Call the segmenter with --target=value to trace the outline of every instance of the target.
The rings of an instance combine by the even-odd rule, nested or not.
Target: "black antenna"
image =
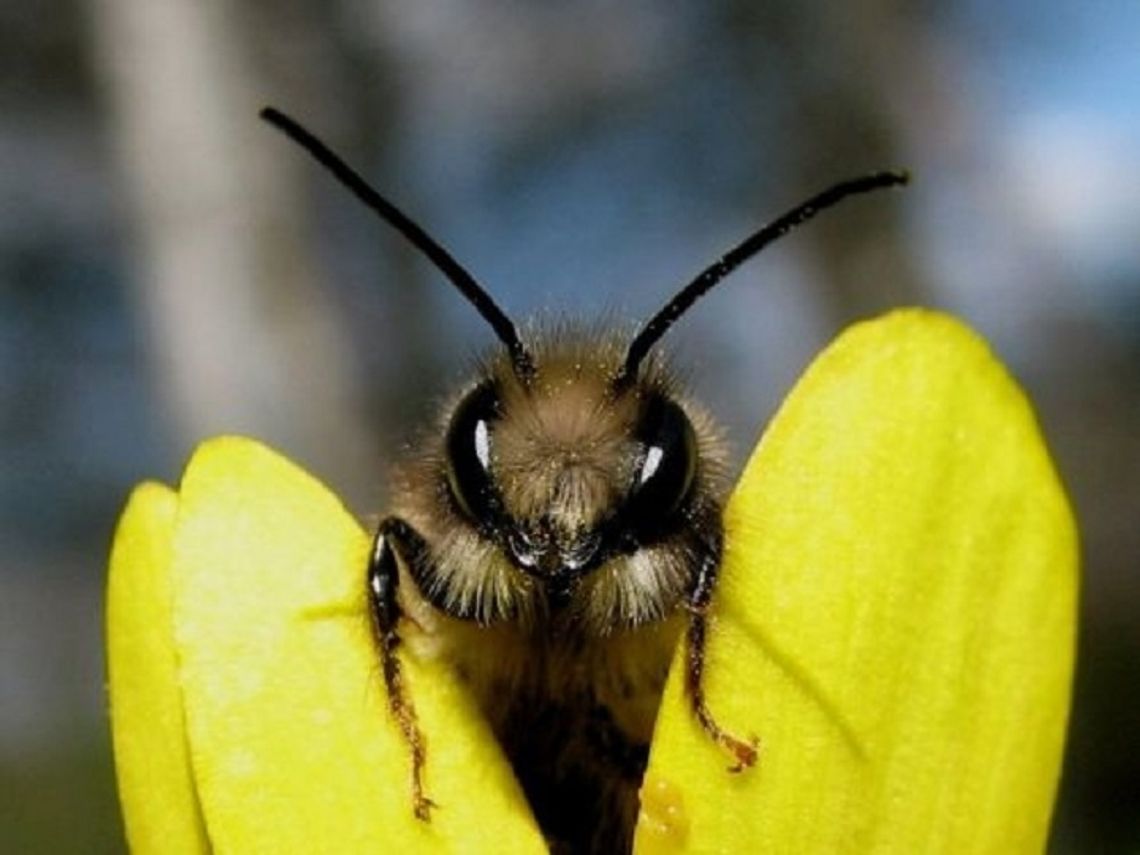
[[[491,326],[498,337],[507,347],[516,375],[525,382],[529,382],[534,373],[533,359],[520,340],[515,325],[471,275],[456,261],[452,255],[394,205],[382,196],[325,144],[292,118],[272,107],[265,107],[259,113],[260,117],[299,144],[359,199],[404,236],[432,262],[457,288]]]
[[[805,201],[754,233],[707,268],[687,285],[662,309],[643,326],[630,344],[624,364],[614,381],[615,388],[624,387],[634,379],[640,364],[653,346],[668,330],[674,322],[692,306],[695,302],[740,265],[771,243],[849,196],[906,184],[910,181],[908,173],[887,171],[875,173],[838,183]]]

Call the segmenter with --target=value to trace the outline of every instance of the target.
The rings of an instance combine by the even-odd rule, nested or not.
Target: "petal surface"
[[[472,703],[445,667],[404,658],[404,675],[427,740],[426,791],[438,805],[429,824],[412,816],[411,755],[387,709],[378,656],[366,612],[364,574],[369,538],[359,524],[323,486],[289,462],[249,439],[223,438],[203,443],[187,467],[179,494],[149,485],[139,489],[121,523],[114,548],[108,612],[113,714],[121,792],[133,852],[349,852],[388,851],[541,852],[546,849],[505,759]]]
[[[432,847],[460,851],[542,851],[541,839],[507,764],[482,719],[445,667],[404,659],[406,681],[427,740],[426,790],[439,806],[427,824],[412,816],[410,753],[387,709],[377,650],[366,614],[364,573],[369,539],[359,524],[323,486],[289,462],[250,440],[223,438],[203,444],[190,463],[182,481],[180,518],[174,544],[175,622],[194,768],[210,838],[220,852],[311,852],[422,851]]]
[[[198,805],[186,738],[176,650],[173,641],[172,593],[169,573],[178,503],[175,492],[160,484],[146,483],[135,489],[119,522],[112,552],[107,595],[107,650],[112,729],[119,792],[128,842],[133,852],[199,853],[208,851],[208,841]]]
[[[1033,415],[1021,391],[975,333],[942,314],[907,309],[849,329],[815,361],[781,408],[751,459],[726,510],[727,549],[713,608],[705,683],[712,712],[731,733],[761,737],[757,767],[737,775],[726,772],[727,758],[697,727],[682,694],[680,657],[674,663],[652,750],[636,843],[638,851],[969,853],[1041,852],[1045,846],[1066,725],[1074,649],[1078,552],[1075,523]]]

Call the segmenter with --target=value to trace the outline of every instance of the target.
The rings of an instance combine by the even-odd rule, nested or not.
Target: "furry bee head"
[[[490,623],[505,620],[564,633],[598,635],[660,619],[673,612],[691,585],[700,557],[719,553],[724,454],[718,430],[704,411],[686,399],[661,359],[647,362],[634,383],[618,383],[625,352],[624,342],[612,333],[562,327],[537,334],[530,349],[532,370],[523,380],[504,350],[483,363],[472,382],[444,408],[439,429],[427,434],[399,472],[396,510],[417,525],[434,550],[434,577],[417,581],[425,596],[446,613]]]
[[[488,294],[454,258],[310,133],[288,117],[268,107],[261,116],[299,143],[355,194],[427,256],[487,320],[502,344],[446,408],[440,424],[398,469],[395,510],[421,533],[433,573],[414,579],[422,596],[446,614],[487,624],[507,621],[544,632],[596,636],[662,619],[675,611],[700,581],[702,564],[720,562],[724,454],[717,429],[705,412],[683,395],[672,375],[651,351],[670,326],[703,294],[767,244],[849,195],[905,183],[906,174],[883,172],[841,183],[808,200],[747,238],[691,281],[628,341],[619,334],[563,328],[540,330],[526,340]]]

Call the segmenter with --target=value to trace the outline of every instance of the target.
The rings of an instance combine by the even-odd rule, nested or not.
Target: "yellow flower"
[[[848,330],[816,360],[782,406],[745,470],[726,510],[727,552],[714,604],[706,677],[710,705],[726,727],[762,737],[758,766],[737,776],[726,772],[726,758],[691,719],[676,664],[664,698],[644,785],[636,845],[639,851],[898,852],[1038,852],[1045,846],[1065,731],[1074,647],[1078,544],[1071,512],[1024,396],[980,340],[956,321],[934,313],[904,310]],[[333,495],[295,466],[248,439],[222,438],[205,443],[191,460],[178,492],[150,483],[136,489],[120,522],[111,562],[107,617],[113,733],[128,838],[134,852],[255,851],[543,851],[542,839],[490,733],[445,666],[404,658],[428,746],[427,789],[441,807],[427,825],[411,815],[408,752],[388,714],[365,612],[363,573],[369,536]]]

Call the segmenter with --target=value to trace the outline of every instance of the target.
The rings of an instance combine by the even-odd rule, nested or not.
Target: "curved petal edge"
[[[712,711],[730,731],[761,737],[762,751],[757,767],[736,776],[725,771],[726,759],[695,725],[681,691],[680,659],[675,660],[652,749],[636,843],[638,851],[909,852],[1036,852],[1045,846],[1059,771],[1068,711],[1075,641],[1078,553],[1075,521],[1026,397],[978,336],[953,318],[924,310],[903,310],[849,329],[817,358],[782,406],[755,451],[726,510],[727,550],[713,608],[706,686]]]

